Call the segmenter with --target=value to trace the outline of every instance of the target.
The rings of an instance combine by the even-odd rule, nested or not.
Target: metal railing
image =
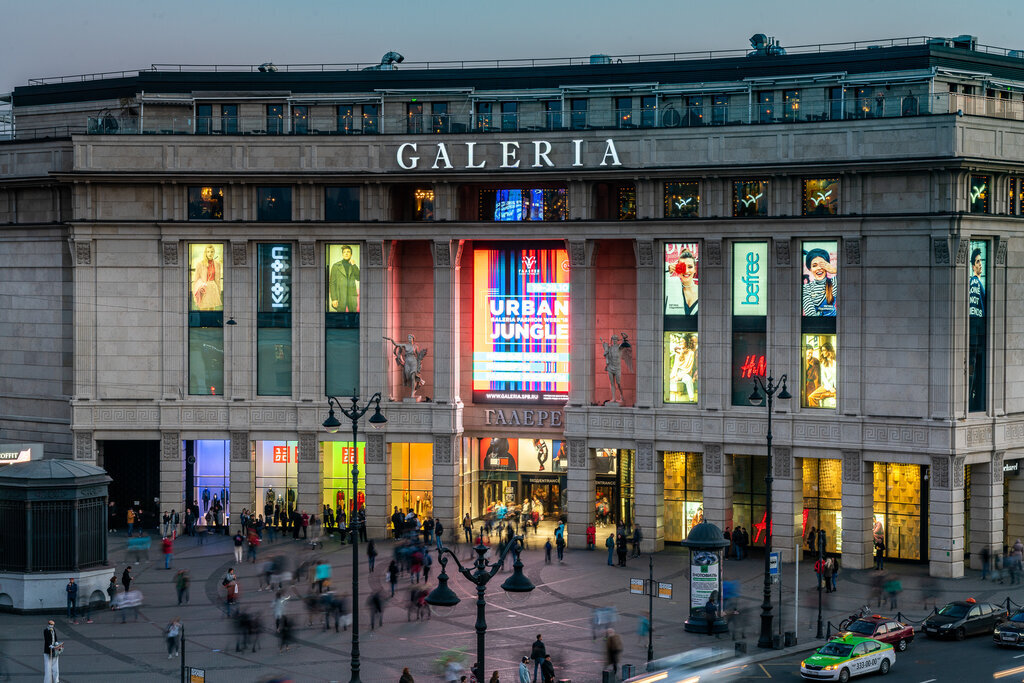
[[[630,110],[503,113],[496,114],[364,116],[240,117],[119,117],[111,115],[89,118],[83,132],[68,125],[67,132],[113,135],[161,134],[166,135],[252,135],[275,136],[316,135],[426,135],[475,133],[504,134],[527,132],[680,128],[722,125],[761,125],[955,114],[1024,120],[1024,101],[943,93],[930,96],[889,96],[850,98],[778,108],[771,104],[647,108]],[[55,128],[16,130],[16,138],[54,137]]]

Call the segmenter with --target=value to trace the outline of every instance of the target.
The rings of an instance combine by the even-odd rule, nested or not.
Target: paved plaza
[[[173,571],[166,571],[156,542],[149,558],[134,566],[135,583],[145,597],[137,619],[122,624],[120,613],[104,610],[93,613],[93,623],[68,624],[63,614],[54,618],[66,648],[60,662],[63,681],[175,681],[180,675],[180,659],[168,659],[162,630],[175,615],[185,626],[187,664],[204,669],[207,681],[259,681],[282,677],[298,681],[349,681],[351,641],[349,632],[323,631],[322,616],[310,627],[301,599],[290,600],[287,610],[296,624],[296,647],[281,654],[273,627],[272,593],[258,590],[261,559],[283,553],[297,561],[321,555],[332,564],[334,589],[349,592],[351,585],[351,548],[328,538],[322,550],[310,551],[305,544],[288,539],[262,545],[257,563],[238,566],[242,608],[259,615],[262,628],[258,651],[237,652],[234,623],[223,615],[221,577],[235,563],[229,537],[208,537],[203,545],[186,536],[175,543],[174,568],[187,568],[192,576],[191,603],[177,607]],[[511,600],[499,587],[504,578],[497,576],[488,591],[487,674],[498,669],[502,681],[514,681],[517,664],[539,632],[543,636],[560,680],[601,681],[605,643],[591,634],[594,608],[615,607],[624,648],[622,661],[640,666],[646,661],[647,639],[638,637],[638,620],[647,610],[647,597],[629,594],[628,579],[648,576],[648,558],[630,559],[627,569],[607,566],[605,551],[567,550],[564,563],[545,564],[538,537],[531,537],[522,561],[537,589],[527,597]],[[472,585],[449,568],[450,586],[463,600],[450,614],[436,614],[428,621],[407,621],[409,577],[404,575],[385,609],[383,626],[371,631],[366,598],[372,590],[389,591],[384,578],[394,545],[381,541],[375,573],[368,573],[363,545],[361,551],[360,613],[362,680],[395,682],[406,665],[418,682],[442,680],[437,666],[447,651],[464,650],[467,667],[475,658],[475,604]],[[747,629],[717,639],[683,632],[688,592],[686,550],[671,548],[655,555],[655,580],[673,583],[674,598],[654,600],[655,657],[713,643],[731,649],[736,635],[755,653],[763,567],[761,558],[725,562],[725,578],[742,581],[741,617]],[[911,618],[923,618],[922,600],[933,593],[938,600],[967,597],[1022,601],[1019,587],[980,581],[977,571],[960,580],[928,579],[921,565],[894,565],[904,587],[898,608]],[[42,672],[42,630],[48,616],[1,614],[0,623],[5,661],[12,680],[39,680]],[[842,571],[836,595],[825,595],[824,619],[835,623],[867,600],[875,571]],[[812,643],[818,601],[810,562],[802,562],[798,635],[801,648]],[[783,565],[783,628],[793,630],[793,565]],[[120,577],[126,557],[124,533],[110,536],[111,571]],[[435,587],[440,565],[435,562],[429,588]],[[468,556],[464,545],[456,550],[462,559]]]

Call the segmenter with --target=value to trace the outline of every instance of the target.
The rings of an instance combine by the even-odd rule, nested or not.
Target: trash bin
[[[786,631],[784,635],[784,642],[786,648],[796,646],[797,642],[796,633],[792,631]]]
[[[633,664],[623,664],[621,668],[621,679],[625,680],[634,676],[634,668],[635,668]]]
[[[735,653],[737,656],[747,654],[747,646],[746,642],[739,641],[734,644]]]
[[[773,634],[772,641],[772,647],[775,649],[781,649],[782,645],[782,638],[780,634]]]
[[[602,683],[616,683],[616,677],[614,672],[605,668],[602,672]]]

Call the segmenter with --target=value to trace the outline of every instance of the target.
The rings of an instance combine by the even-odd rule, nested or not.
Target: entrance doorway
[[[526,507],[539,512],[542,519],[560,518],[564,508],[564,502],[562,498],[563,487],[560,481],[552,478],[534,479],[523,476],[523,482],[527,503]]]
[[[112,479],[108,489],[109,502],[113,503],[113,517],[110,521],[112,528],[123,528],[127,526],[126,513],[129,507],[141,512],[143,529],[156,528],[160,519],[159,494],[160,473],[159,462],[160,440],[140,440],[122,441],[106,440],[101,442],[103,455],[103,467]]]

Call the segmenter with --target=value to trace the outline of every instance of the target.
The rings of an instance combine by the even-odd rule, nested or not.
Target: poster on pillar
[[[691,607],[702,607],[706,604],[713,593],[719,590],[720,570],[719,554],[715,552],[695,550],[691,552],[690,593]]]
[[[566,250],[541,244],[519,246],[483,244],[474,249],[474,277],[473,364],[473,403],[563,403],[569,398],[569,305],[570,268]]]

